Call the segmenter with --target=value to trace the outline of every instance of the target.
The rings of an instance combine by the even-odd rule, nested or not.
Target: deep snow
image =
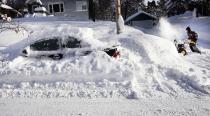
[[[191,18],[187,20],[182,20],[185,15],[173,18],[181,18],[179,22],[174,22],[178,19],[171,19],[168,21],[163,19],[158,27],[159,31],[155,31],[156,35],[162,36],[162,38],[148,34],[146,34],[139,30],[126,26],[122,34],[116,36],[115,23],[111,22],[106,22],[100,21],[95,23],[86,21],[64,21],[56,19],[50,22],[43,18],[39,21],[26,19],[18,19],[23,25],[33,32],[28,39],[28,34],[8,32],[1,33],[0,36],[1,43],[0,58],[2,61],[0,65],[0,103],[4,104],[7,106],[0,105],[0,110],[5,111],[3,115],[14,114],[9,112],[9,107],[14,112],[19,112],[19,115],[36,115],[39,111],[39,115],[50,115],[49,111],[56,108],[55,113],[59,110],[55,107],[51,107],[53,103],[57,105],[66,103],[66,105],[60,108],[62,115],[107,115],[112,115],[111,112],[115,115],[204,115],[208,115],[210,110],[208,105],[210,102],[209,94],[210,90],[210,51],[208,46],[209,38],[209,34],[207,28],[210,22],[208,17],[196,19]],[[73,57],[67,57],[59,61],[54,61],[48,58],[39,59],[33,58],[27,58],[20,56],[22,50],[31,43],[42,37],[59,36],[64,36],[69,35],[87,40],[96,46],[106,46],[119,45],[121,53],[121,57],[117,59],[112,58],[102,51],[96,51],[87,56]],[[176,49],[173,43],[173,37],[178,38],[185,38],[184,27],[190,24],[191,20],[198,22],[192,23],[192,27],[199,27],[197,31],[199,35],[199,46],[203,55],[191,53],[188,48],[189,55],[185,57],[177,53]],[[29,106],[31,110],[21,113],[21,109],[28,106],[22,106],[32,102]],[[100,112],[92,113],[99,107],[98,103],[103,104]],[[124,111],[120,110],[122,105],[133,104],[131,107],[125,107]],[[46,112],[39,110],[36,113],[38,106],[45,107]],[[76,112],[66,111],[67,106]],[[15,103],[16,107],[10,106],[14,104],[10,101],[18,100]],[[78,109],[76,109],[71,105],[74,104]],[[88,105],[93,105],[93,108],[89,108]],[[79,109],[86,106],[88,109]],[[142,108],[141,112],[137,107]],[[20,38],[14,42],[15,38]],[[83,98],[81,102],[79,98]],[[116,101],[116,105],[112,103]],[[37,102],[32,101],[37,99]],[[38,103],[38,105],[32,106]]]

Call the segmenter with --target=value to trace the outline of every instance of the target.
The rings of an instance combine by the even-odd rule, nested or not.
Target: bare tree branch
[[[16,22],[11,19],[10,17],[7,17],[7,15],[2,15],[1,13],[2,20],[0,20],[0,33],[7,31],[15,31],[17,33],[25,31],[26,32],[30,35],[32,32],[33,34],[33,32],[22,25],[21,26],[20,22]]]

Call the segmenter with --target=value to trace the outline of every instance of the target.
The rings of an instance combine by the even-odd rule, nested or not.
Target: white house
[[[40,7],[45,7],[47,11],[47,14],[57,16],[62,16],[69,17],[73,19],[88,19],[88,0],[26,0],[26,4],[28,8],[29,13],[34,13],[36,8],[42,6]]]

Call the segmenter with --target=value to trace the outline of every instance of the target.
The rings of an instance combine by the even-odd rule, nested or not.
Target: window
[[[64,4],[62,3],[56,3],[52,4],[49,4],[49,9],[50,13],[55,13],[64,12]]]
[[[30,46],[32,50],[39,51],[51,51],[58,50],[60,47],[59,43],[59,39],[55,38],[54,39],[44,40],[40,41],[35,43]]]
[[[66,42],[66,48],[80,48],[81,46],[81,41],[77,40],[76,38],[70,37],[69,37]]]
[[[37,5],[32,5],[32,8],[33,10],[39,6]]]
[[[82,9],[84,10],[88,8],[87,7],[86,5],[82,5]]]
[[[53,8],[52,5],[49,5],[49,10],[51,14],[53,12]]]
[[[79,11],[87,11],[87,1],[85,0],[86,1],[82,0],[76,0],[76,10]]]
[[[38,7],[38,5],[32,5],[32,12],[33,12],[36,10],[34,9]]]

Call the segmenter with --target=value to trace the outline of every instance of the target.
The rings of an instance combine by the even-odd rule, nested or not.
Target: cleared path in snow
[[[29,116],[181,116],[179,115],[186,116],[209,116],[210,112],[210,99],[204,98],[187,98],[165,99],[143,99],[137,100],[115,99],[79,99],[75,98],[69,99],[61,99],[63,98],[57,99],[9,99],[0,99],[0,104],[1,116],[21,116],[25,115]]]

